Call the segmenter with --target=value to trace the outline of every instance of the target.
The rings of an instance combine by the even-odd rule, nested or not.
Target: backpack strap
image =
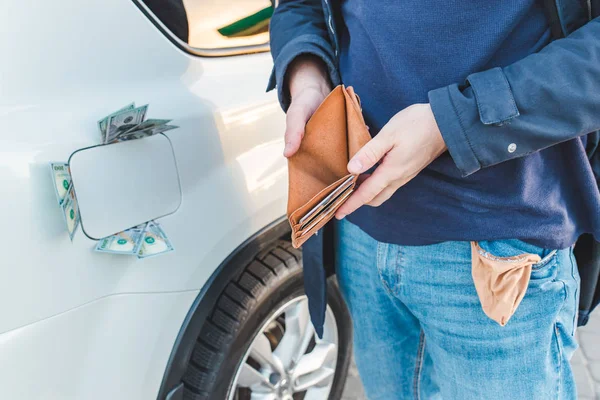
[[[600,16],[600,0],[589,0],[589,2],[591,18],[592,19],[596,18]]]
[[[552,38],[552,40],[563,38],[565,36],[562,28],[557,7],[556,0],[544,0],[544,6],[550,26]],[[599,0],[595,2],[600,2]]]

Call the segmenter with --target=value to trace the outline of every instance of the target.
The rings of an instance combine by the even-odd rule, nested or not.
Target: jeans
[[[353,322],[355,360],[369,400],[420,399],[466,400],[471,399],[525,399],[529,400],[576,399],[576,389],[569,360],[577,347],[575,336],[579,278],[572,249],[550,251],[516,240],[479,242],[480,247],[500,258],[526,253],[537,253],[543,260],[534,265],[525,297],[504,328],[484,314],[471,276],[471,248],[469,242],[447,242],[424,246],[405,246],[377,242],[346,219],[338,222],[336,269],[339,285],[350,310]]]

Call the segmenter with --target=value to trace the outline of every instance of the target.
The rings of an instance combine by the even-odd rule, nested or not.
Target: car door
[[[269,6],[252,1],[217,2],[188,1],[191,45],[178,40],[144,3],[124,0],[31,2],[5,0],[0,18],[0,53],[4,56],[0,68],[0,180],[3,185],[0,281],[0,398],[151,398],[156,395],[169,354],[186,312],[217,266],[247,238],[285,214],[286,162],[282,156],[284,119],[274,93],[264,93],[272,62],[266,50],[264,31],[245,36],[253,23],[230,27],[247,16],[233,13],[235,6],[246,7],[251,16]],[[176,249],[167,255],[143,260],[94,252],[95,242],[79,230],[70,242],[55,196],[48,163],[67,160],[78,149],[101,144],[96,121],[132,101],[139,105],[149,104],[148,118],[170,118],[179,128],[167,133],[176,159],[182,195],[181,207],[174,213],[158,219]],[[225,45],[209,38],[215,27],[228,27]],[[106,214],[119,205],[119,193],[114,193],[114,200],[106,205]],[[225,13],[232,19],[212,20]]]

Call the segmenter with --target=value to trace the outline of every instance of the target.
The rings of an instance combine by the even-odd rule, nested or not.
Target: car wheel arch
[[[288,221],[285,217],[281,217],[259,231],[239,246],[217,267],[192,304],[181,327],[176,339],[164,372],[157,399],[176,400],[182,398],[183,388],[181,381],[189,360],[196,340],[199,335],[206,320],[216,304],[220,294],[231,280],[237,278],[252,259],[275,242],[287,236],[291,231]]]

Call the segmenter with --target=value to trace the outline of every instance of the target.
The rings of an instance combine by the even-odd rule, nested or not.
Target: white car
[[[138,0],[36,1],[0,0],[0,179],[3,200],[0,215],[0,400],[115,399],[315,400],[341,397],[351,352],[351,322],[339,291],[331,280],[324,339],[316,338],[309,320],[303,285],[300,252],[291,247],[285,211],[287,192],[286,161],[282,155],[285,118],[273,92],[264,92],[272,65],[265,30],[270,0],[186,0],[189,45],[169,31],[170,21],[159,21],[147,5]],[[145,153],[139,150],[153,139],[140,139],[130,148],[127,142],[101,146],[97,120],[131,102],[149,105],[149,118],[169,118],[180,128],[159,136],[164,143]],[[145,216],[156,218],[173,244],[176,251],[146,259],[95,252],[97,232],[122,230],[124,222]],[[54,191],[48,162],[67,161],[76,153],[99,156],[83,168],[72,166],[75,192],[80,202],[81,224],[71,243]],[[167,153],[173,156],[177,177],[165,183],[124,170],[139,187],[149,207],[132,207],[123,176],[115,175],[112,189],[105,183],[116,167],[151,160],[153,166],[167,166]],[[161,213],[175,198],[178,206]]]

